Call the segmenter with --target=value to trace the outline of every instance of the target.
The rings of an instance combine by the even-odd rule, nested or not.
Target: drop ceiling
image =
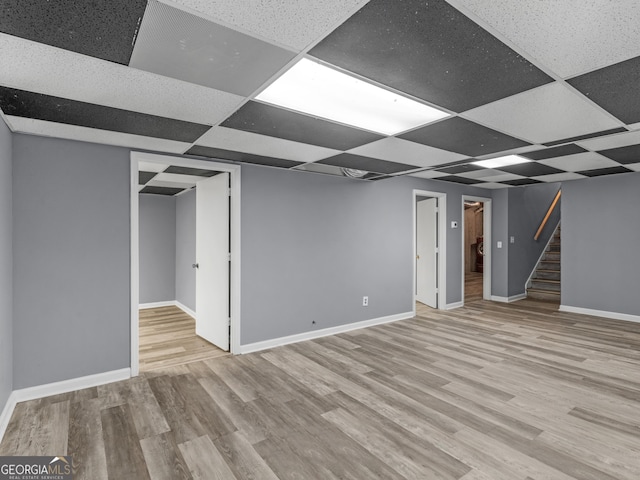
[[[344,175],[360,170],[365,180],[382,180],[403,174],[493,189],[640,171],[640,97],[637,86],[640,75],[640,5],[634,0],[557,1],[467,0],[433,1],[364,0],[212,0],[115,0],[97,3],[0,0],[0,110],[12,131],[318,173]],[[259,101],[258,95],[304,58],[443,111],[446,117],[393,135],[382,134]],[[141,183],[151,188],[180,188],[179,182],[193,181],[186,172],[158,172]],[[472,162],[513,154],[527,158],[527,163],[486,169]]]

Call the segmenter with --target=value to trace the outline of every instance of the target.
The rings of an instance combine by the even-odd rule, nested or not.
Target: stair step
[[[532,279],[536,279],[551,280],[560,281],[561,273],[559,269],[557,270],[537,269],[534,273]]]
[[[561,288],[561,283],[559,280],[543,279],[531,279],[531,288],[538,290],[543,290],[559,292]]]
[[[542,290],[531,288],[527,290],[527,294],[528,298],[531,298],[539,300],[556,302],[560,303],[560,292]]]

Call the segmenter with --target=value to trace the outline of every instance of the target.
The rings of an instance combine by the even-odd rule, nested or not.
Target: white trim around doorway
[[[142,161],[170,165],[221,171],[230,173],[231,191],[232,196],[230,222],[231,244],[230,242],[232,256],[230,285],[231,299],[230,307],[231,315],[231,336],[230,349],[231,353],[240,353],[241,340],[240,335],[241,330],[240,297],[241,247],[240,231],[241,219],[241,167],[238,165],[186,158],[174,156],[131,151],[131,171],[130,216],[131,222],[130,279],[131,299],[130,297],[131,349],[130,355],[131,363],[131,376],[137,376],[139,372],[139,223],[138,182],[138,162]]]
[[[492,251],[493,247],[492,242],[492,199],[490,198],[467,195],[462,195],[461,202],[461,257],[462,261],[461,276],[461,292],[462,302],[464,305],[465,273],[465,228],[464,201],[482,202],[484,207],[483,214],[483,232],[484,252],[485,252],[483,264],[483,299],[488,300],[492,300],[491,289],[492,265]],[[508,247],[505,244],[504,248]]]
[[[412,219],[413,227],[412,246],[413,244],[412,253],[413,276],[412,283],[412,297],[413,301],[412,306],[414,317],[416,314],[416,243],[416,205],[418,197],[424,197],[437,198],[438,202],[438,267],[437,308],[443,311],[451,307],[447,305],[446,287],[447,273],[446,260],[446,256],[447,210],[447,194],[445,193],[414,189],[412,197],[413,203],[412,210],[413,214]]]

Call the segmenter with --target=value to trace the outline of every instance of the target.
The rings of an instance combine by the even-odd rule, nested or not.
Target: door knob
[[[193,265],[192,263],[192,268],[196,268],[197,269],[199,268],[199,264],[198,263],[194,263]]]

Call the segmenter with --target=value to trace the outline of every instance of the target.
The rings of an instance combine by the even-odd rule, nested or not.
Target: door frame
[[[230,172],[231,194],[230,231],[231,236],[230,245],[232,256],[230,278],[230,317],[231,332],[230,353],[239,353],[241,342],[240,336],[241,328],[240,300],[241,246],[241,166],[232,164],[174,156],[132,151],[130,157],[130,277],[130,322],[131,326],[130,341],[130,360],[131,376],[137,376],[139,372],[139,233],[138,161],[142,161],[161,164]]]
[[[438,246],[437,269],[438,267],[437,278],[438,284],[436,296],[437,300],[438,310],[447,310],[446,282],[447,276],[446,259],[446,249],[447,217],[446,213],[447,193],[414,189],[412,197],[413,202],[412,209],[413,214],[412,219],[413,230],[412,241],[412,301],[413,299],[412,307],[413,315],[416,316],[416,282],[417,268],[416,264],[417,246],[416,236],[417,232],[417,201],[418,197],[433,197],[437,198],[438,217],[438,234],[437,236]]]
[[[462,195],[461,200],[461,257],[462,261],[461,276],[461,293],[462,303],[464,306],[465,294],[465,226],[464,201],[483,202],[483,238],[484,248],[483,271],[483,300],[491,300],[492,254],[492,198],[467,195]]]

